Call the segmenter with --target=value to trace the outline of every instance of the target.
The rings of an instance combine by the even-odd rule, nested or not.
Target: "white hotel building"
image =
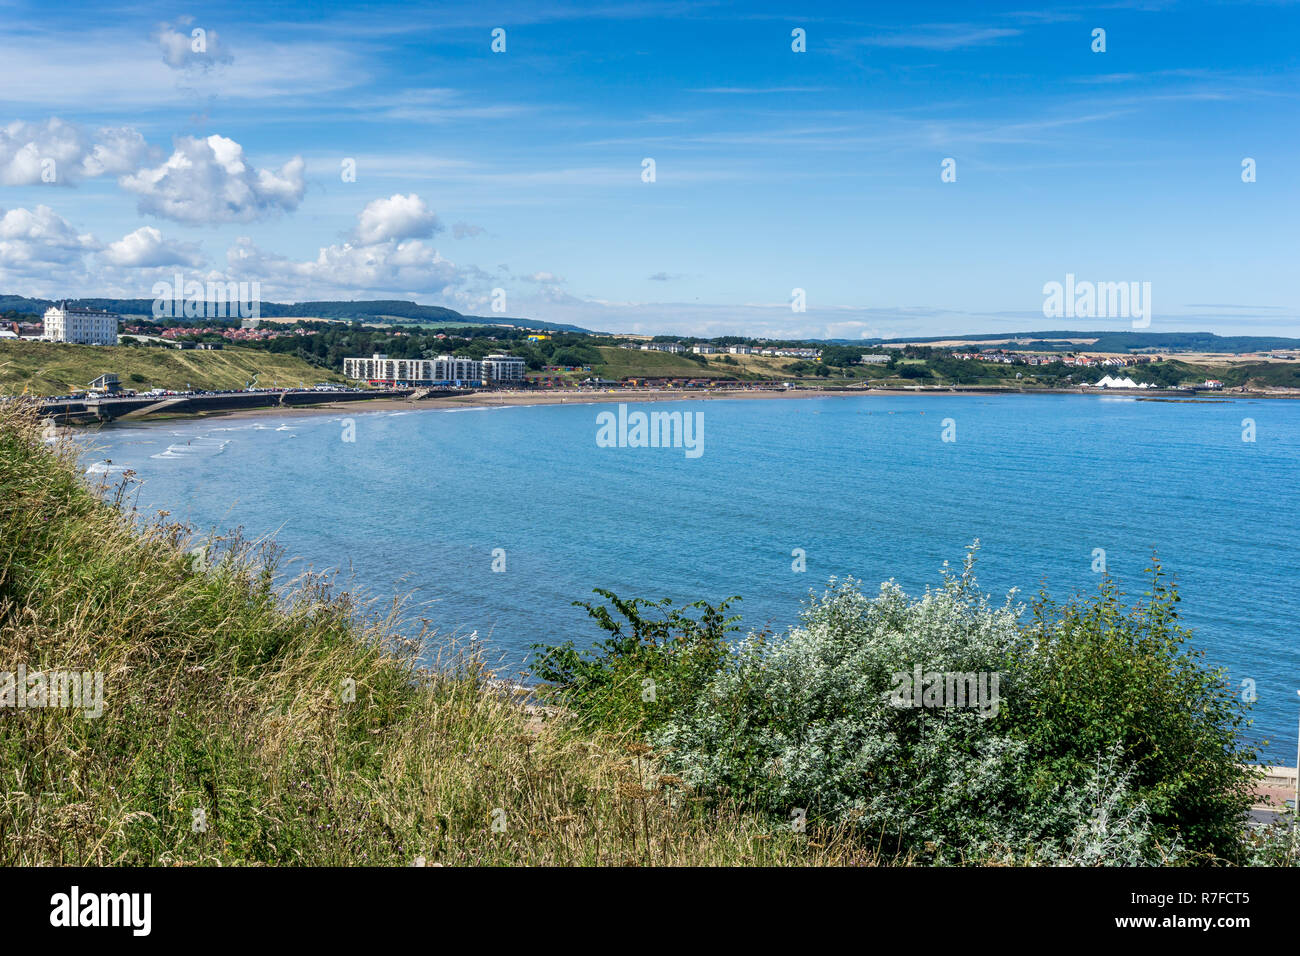
[[[50,307],[44,314],[44,336],[51,341],[95,345],[118,345],[118,315],[102,311],[70,307]]]
[[[499,384],[524,381],[525,359],[499,354],[488,355],[481,361],[465,357],[444,355],[431,359],[392,359],[383,354],[375,353],[369,358],[344,358],[343,363],[344,375],[349,378],[365,380],[375,384],[421,384],[467,382],[481,382]]]

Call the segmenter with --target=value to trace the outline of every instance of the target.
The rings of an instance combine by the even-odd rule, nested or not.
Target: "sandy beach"
[[[423,410],[470,407],[572,405],[677,401],[694,401],[804,398],[901,395],[919,394],[911,391],[878,389],[853,391],[814,389],[788,390],[755,390],[751,389],[692,391],[677,389],[623,389],[603,391],[570,389],[541,392],[481,392],[469,395],[418,399],[386,398],[346,402],[328,402],[307,406],[274,406],[173,416],[177,418],[250,418],[334,414],[362,414],[375,412]]]
[[[975,387],[947,389],[722,389],[700,390],[672,389],[617,389],[605,390],[571,389],[539,391],[492,391],[463,395],[417,399],[379,397],[362,401],[334,402],[296,406],[276,406],[160,416],[138,420],[153,421],[206,418],[253,418],[351,414],[475,407],[613,404],[655,402],[695,402],[747,400],[791,400],[834,397],[845,398],[939,395],[976,397],[1060,394],[1088,395],[1095,397],[1128,397],[1146,401],[1200,402],[1266,398],[1300,398],[1300,394],[1292,392],[1206,393],[1194,398],[1184,393],[1156,392],[1105,392],[1081,389],[1048,389],[1016,390]]]

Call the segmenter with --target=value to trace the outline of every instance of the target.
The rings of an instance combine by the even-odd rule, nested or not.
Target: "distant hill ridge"
[[[1209,332],[1139,332],[1111,331],[1041,331],[923,336],[851,340],[836,340],[837,343],[866,346],[905,343],[925,344],[930,342],[955,341],[983,342],[1006,340],[1021,340],[1017,348],[1071,350],[1099,352],[1126,352],[1145,349],[1177,351],[1236,353],[1300,348],[1300,339],[1275,336],[1222,336]],[[1070,344],[1066,339],[1097,339],[1093,344],[1085,346]]]
[[[422,305],[406,300],[323,300],[297,303],[260,302],[260,315],[269,318],[298,318],[345,319],[391,323],[396,319],[427,323],[450,322],[500,326],[542,328],[563,331],[583,332],[588,331],[576,326],[517,317],[468,315],[443,307]],[[154,299],[125,299],[88,297],[59,300],[84,307],[103,309],[125,315],[153,316]],[[39,316],[57,301],[14,295],[0,294],[0,312],[12,310]]]
[[[1167,332],[1096,330],[1056,330],[857,339],[785,339],[781,341],[817,342],[856,347],[868,347],[904,343],[922,344],[947,341],[982,342],[1020,340],[1014,348],[1042,350],[1124,353],[1145,350],[1187,352],[1236,353],[1300,349],[1300,338],[1273,336],[1223,336],[1210,332]],[[407,300],[322,300],[293,303],[261,302],[260,315],[267,318],[310,318],[365,321],[382,324],[421,323],[460,323],[489,326],[518,327],[601,335],[579,326],[518,317],[466,315],[450,308],[423,305]],[[154,299],[121,299],[92,297],[61,300],[71,304],[116,312],[123,315],[152,317]],[[57,301],[16,295],[0,294],[0,312],[11,311],[39,315]],[[725,344],[761,341],[753,336],[716,337]],[[662,339],[711,341],[694,335],[658,336]],[[1067,339],[1095,339],[1087,346],[1073,344]]]

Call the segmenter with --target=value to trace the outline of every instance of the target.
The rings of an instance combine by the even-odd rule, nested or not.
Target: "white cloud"
[[[315,260],[297,261],[261,250],[247,237],[241,237],[227,252],[227,272],[236,280],[263,279],[266,291],[294,298],[318,298],[322,288],[346,290],[349,296],[387,295],[418,296],[441,295],[477,272],[473,269],[462,269],[419,240],[390,240],[376,244],[341,243],[321,248]]]
[[[299,261],[260,249],[250,237],[241,237],[227,252],[227,271],[233,280],[262,280],[265,293],[300,299],[320,298],[322,289],[345,291],[350,297],[372,295],[377,297],[446,298],[468,283],[488,278],[477,267],[459,267],[422,240],[441,229],[436,216],[417,194],[397,195],[372,201],[360,213],[350,241],[322,247],[314,260]]]
[[[53,117],[42,123],[15,121],[0,129],[0,183],[7,185],[33,185],[47,182],[66,184],[103,175],[118,175],[135,169],[148,155],[149,148],[142,135],[133,128],[101,128],[91,137],[80,127]]]
[[[80,268],[85,254],[100,247],[92,235],[78,233],[74,227],[47,206],[39,205],[34,210],[16,208],[0,214],[0,273],[41,273],[53,266]]]
[[[163,61],[174,70],[193,69],[207,70],[218,64],[233,62],[233,57],[224,46],[216,30],[194,25],[191,17],[181,17],[177,25],[183,28],[183,32],[166,23],[160,25],[152,36],[161,49]]]
[[[155,151],[150,148],[139,131],[129,127],[101,128],[96,135],[97,142],[83,159],[81,166],[86,176],[93,177],[104,175],[123,175],[134,171]]]
[[[120,180],[121,186],[139,196],[139,212],[188,223],[250,222],[281,211],[291,211],[297,207],[304,193],[304,161],[296,156],[277,171],[254,168],[244,160],[242,147],[236,141],[213,134],[205,139],[186,137],[179,138],[172,156],[160,167],[143,169]]]
[[[46,161],[53,161],[56,178],[59,166],[70,172],[80,163],[87,150],[79,128],[53,117],[44,124],[13,122],[0,130],[0,181],[7,185],[29,185],[43,182],[42,174]]]
[[[182,265],[197,268],[204,263],[198,244],[164,239],[160,231],[152,226],[144,226],[108,245],[101,253],[102,259],[110,265],[128,268],[145,268],[175,265]]]
[[[454,223],[452,230],[453,237],[457,239],[475,238],[485,232],[485,228],[462,221]]]
[[[382,198],[370,201],[359,216],[356,231],[356,239],[363,244],[381,243],[391,239],[411,239],[428,238],[442,228],[436,215],[416,193],[408,195],[396,194],[386,199]]]
[[[910,47],[928,50],[947,51],[988,44],[1021,35],[1022,31],[1014,28],[983,27],[964,24],[934,24],[921,26],[911,29],[878,33],[852,41],[870,46],[905,48]]]
[[[343,46],[310,41],[283,42],[266,32],[253,32],[241,45],[239,58],[216,69],[174,69],[158,53],[158,47],[134,27],[86,23],[83,30],[16,31],[0,21],[0,45],[5,50],[4,69],[0,71],[0,101],[25,104],[23,108],[109,112],[146,111],[152,114],[169,105],[191,109],[197,98],[221,97],[223,101],[268,102],[325,94],[359,86],[372,78],[360,54]]]

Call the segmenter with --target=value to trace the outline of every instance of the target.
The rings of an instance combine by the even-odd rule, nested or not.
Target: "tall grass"
[[[231,536],[196,562],[189,528],[133,514],[125,484],[103,496],[86,485],[69,444],[46,443],[31,405],[0,402],[0,671],[99,671],[105,680],[102,716],[53,707],[0,710],[0,865],[239,865],[494,864],[569,865],[871,864],[881,861],[878,849],[811,820],[804,835],[724,801],[703,801],[677,779],[658,775],[653,753],[633,739],[578,730],[562,716],[527,705],[482,663],[429,631],[402,637],[391,614],[379,614],[314,575],[277,588],[277,550]]]

